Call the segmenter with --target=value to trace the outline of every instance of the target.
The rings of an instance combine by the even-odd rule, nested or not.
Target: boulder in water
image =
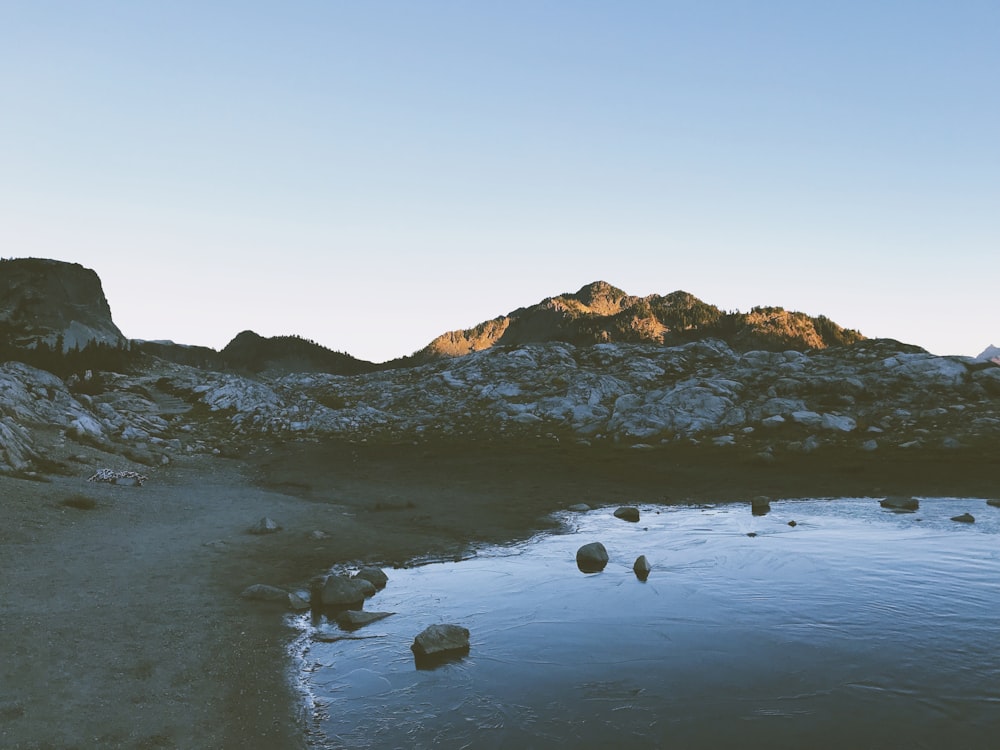
[[[975,518],[971,514],[966,512],[960,515],[955,516],[950,519],[953,521],[963,523],[975,523]]]
[[[434,656],[444,654],[467,653],[470,647],[470,631],[464,627],[452,624],[436,624],[429,627],[417,635],[411,647],[416,656],[421,657]]]
[[[902,511],[915,511],[919,509],[919,503],[917,499],[909,496],[890,496],[880,501],[881,507],[893,510]]]
[[[633,571],[639,580],[644,581],[647,579],[651,570],[651,565],[645,555],[640,555],[636,560],[633,567]]]
[[[376,589],[383,589],[387,584],[388,578],[384,571],[377,567],[372,566],[360,569],[353,577],[359,579],[363,579],[368,581],[374,585]]]
[[[589,573],[600,572],[606,567],[609,557],[605,547],[601,542],[593,542],[582,546],[578,550],[576,556],[577,565],[582,572]]]
[[[324,581],[319,598],[323,605],[340,606],[355,604],[362,601],[367,597],[374,595],[376,588],[370,581],[360,578],[352,578],[345,575],[330,575]]]
[[[636,507],[630,506],[623,506],[614,511],[615,518],[616,517],[629,522],[638,522],[640,519],[640,512]]]

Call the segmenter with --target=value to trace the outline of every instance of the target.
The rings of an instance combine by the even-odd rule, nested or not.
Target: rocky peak
[[[22,258],[0,260],[0,340],[15,347],[33,348],[42,342],[51,348],[61,341],[63,352],[75,348],[82,349],[93,342],[118,347],[126,344],[126,339],[113,321],[110,308],[97,273],[78,264],[46,259]]]
[[[582,346],[604,343],[650,343],[672,345],[709,338],[721,339],[740,351],[755,349],[778,350],[810,350],[853,343],[864,338],[859,332],[844,329],[824,316],[815,317],[777,307],[756,307],[748,313],[727,313],[681,289],[664,296],[653,294],[643,298],[632,296],[604,281],[596,281],[573,293],[565,293],[485,322],[473,328],[444,333],[408,360],[408,364],[434,361],[439,358],[460,356],[498,346],[514,346],[532,343],[559,342]]]
[[[582,287],[577,293],[563,295],[557,299],[577,301],[586,307],[588,312],[600,315],[615,315],[637,299],[620,289],[604,281],[596,281]]]
[[[991,344],[983,352],[978,355],[977,359],[988,360],[1000,364],[1000,348]]]

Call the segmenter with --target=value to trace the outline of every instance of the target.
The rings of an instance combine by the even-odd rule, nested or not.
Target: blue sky
[[[958,2],[544,2],[61,2],[0,0],[0,257],[50,257],[81,263],[99,272],[118,324],[128,336],[222,347],[240,330],[301,335],[362,358],[382,360],[413,352],[437,336],[602,278],[636,295],[684,290],[727,310],[770,304],[828,316],[869,336],[893,337],[942,354],[975,354],[1000,339],[1000,3]]]

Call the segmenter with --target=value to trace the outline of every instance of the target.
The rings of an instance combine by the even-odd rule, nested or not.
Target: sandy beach
[[[296,589],[331,566],[367,562],[387,566],[462,554],[470,545],[520,538],[551,524],[546,515],[573,503],[614,506],[622,503],[747,501],[758,495],[780,498],[891,495],[997,497],[997,462],[988,449],[871,454],[829,450],[765,464],[735,449],[590,447],[543,442],[536,444],[450,443],[393,445],[333,442],[260,446],[234,457],[189,456],[162,468],[135,467],[150,477],[143,488],[87,483],[91,467],[81,462],[39,479],[0,478],[5,523],[0,528],[0,595],[3,635],[0,641],[0,746],[14,748],[289,748],[305,746],[303,712],[286,677],[286,648],[293,634],[282,622],[282,607],[239,598],[242,590],[255,582]],[[279,521],[284,530],[261,537],[246,530],[264,515]]]

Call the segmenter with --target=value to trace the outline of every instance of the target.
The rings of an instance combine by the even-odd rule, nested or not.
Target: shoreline
[[[151,477],[142,489],[86,483],[87,471],[37,481],[0,477],[0,496],[9,521],[0,533],[0,597],[8,610],[0,656],[0,744],[11,748],[72,747],[305,747],[307,729],[288,672],[290,632],[277,605],[240,599],[240,591],[255,582],[296,589],[312,576],[338,565],[370,563],[389,567],[427,558],[456,556],[479,544],[509,542],[553,526],[548,514],[582,501],[594,507],[630,503],[748,502],[754,498],[912,495],[999,498],[998,461],[988,448],[868,453],[824,448],[812,454],[784,456],[769,464],[731,447],[667,447],[644,450],[616,446],[438,441],[421,445],[335,442],[261,445],[239,458],[186,457],[166,467],[142,471]],[[245,530],[264,515],[283,525],[280,533],[254,537]],[[94,501],[89,511],[61,504],[73,496]]]

